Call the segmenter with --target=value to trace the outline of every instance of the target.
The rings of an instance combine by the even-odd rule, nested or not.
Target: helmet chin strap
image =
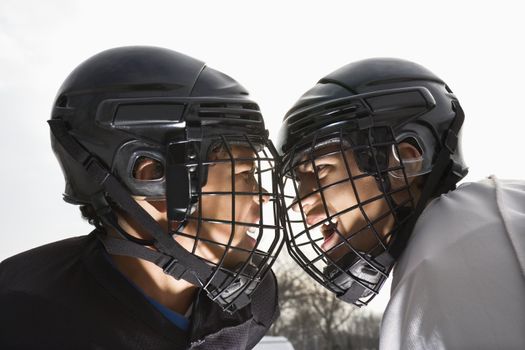
[[[210,298],[218,303],[224,310],[232,313],[250,303],[249,296],[260,280],[248,278],[244,279],[227,274],[218,267],[214,268],[186,250],[169,235],[165,233],[160,224],[151,217],[131,196],[121,183],[68,132],[64,121],[58,119],[48,121],[52,132],[57,140],[70,156],[83,166],[90,176],[103,190],[94,196],[92,204],[104,223],[113,228],[126,239],[115,238],[99,232],[98,236],[108,252],[112,254],[129,256],[147,260],[162,268],[165,273],[177,279],[183,279],[206,290]],[[127,233],[118,225],[115,214],[106,199],[104,193],[106,193],[152,237],[152,241],[138,240]],[[157,250],[148,249],[143,245],[153,245]],[[243,274],[250,277],[248,268],[244,268]],[[225,285],[229,286],[221,289]]]

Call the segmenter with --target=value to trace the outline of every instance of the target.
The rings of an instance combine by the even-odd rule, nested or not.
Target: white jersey
[[[525,349],[525,181],[502,181],[492,177],[481,182],[465,184],[431,202],[419,218],[407,248],[395,268],[391,290],[391,298],[383,317],[380,336],[380,349],[416,349]]]

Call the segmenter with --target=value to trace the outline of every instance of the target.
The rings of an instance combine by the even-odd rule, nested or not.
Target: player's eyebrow
[[[330,159],[335,157],[340,156],[340,147],[333,147],[332,145],[316,149],[313,153],[307,152],[302,156],[298,162],[300,164],[296,167],[296,171],[303,172],[310,172],[313,166],[312,161],[315,163],[318,161]]]

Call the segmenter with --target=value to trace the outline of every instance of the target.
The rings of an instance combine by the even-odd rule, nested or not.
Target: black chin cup
[[[367,260],[353,252],[346,254],[338,260],[324,268],[323,272],[331,285],[331,289],[342,290],[342,292],[337,294],[338,298],[346,302],[358,305],[363,304],[363,300],[377,293],[386,279],[391,266],[395,262],[388,252],[384,252],[375,258],[368,254],[362,254]],[[374,269],[371,264],[375,265]]]
[[[257,275],[261,268],[261,267],[254,263],[255,260],[262,261],[261,257],[254,255],[243,270],[242,265],[245,264],[240,264],[234,269],[235,273],[235,276],[230,276],[223,281],[223,284],[228,286],[219,292],[213,291],[208,292],[208,296],[224,308],[229,309],[233,308],[238,309],[238,305],[245,305],[249,303],[250,297],[253,292],[261,281]]]

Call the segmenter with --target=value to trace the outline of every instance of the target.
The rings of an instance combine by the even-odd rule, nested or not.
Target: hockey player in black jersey
[[[7,259],[0,264],[0,349],[182,349],[186,348],[233,349],[251,348],[259,341],[277,315],[276,282],[270,268],[282,245],[276,196],[275,154],[257,104],[249,99],[248,92],[233,79],[195,59],[167,49],[151,47],[122,47],[102,52],[85,61],[70,74],[58,91],[49,122],[53,150],[61,166],[66,182],[64,201],[80,206],[83,216],[96,227],[90,234],[42,246]]]

